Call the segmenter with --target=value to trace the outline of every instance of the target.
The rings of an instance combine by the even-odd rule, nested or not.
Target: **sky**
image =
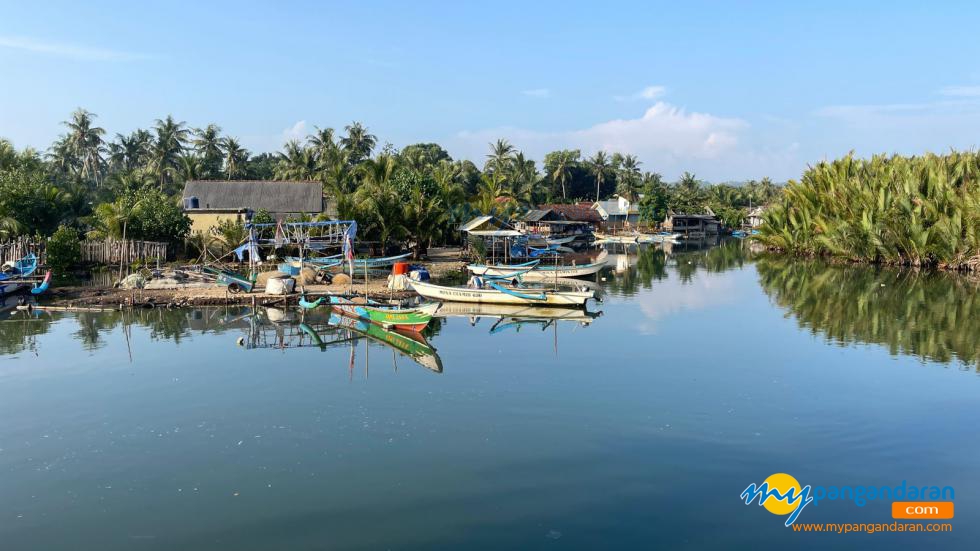
[[[506,2],[296,2],[26,2],[0,0],[0,135],[20,147],[47,148],[64,129],[61,125],[78,106],[93,112],[109,137],[147,126],[170,113],[193,128],[215,122],[255,153],[278,150],[288,138],[302,138],[319,126],[339,129],[358,120],[380,139],[399,148],[418,142],[438,142],[456,158],[469,158],[481,165],[492,141],[503,137],[538,161],[551,149],[578,148],[587,156],[600,149],[639,155],[643,168],[674,179],[687,170],[708,181],[798,178],[807,165],[846,154],[917,153],[976,148],[980,137],[980,42],[975,36],[980,3],[872,2]]]

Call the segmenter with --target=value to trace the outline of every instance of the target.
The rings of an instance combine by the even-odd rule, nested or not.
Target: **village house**
[[[244,222],[245,214],[249,211],[265,211],[279,221],[302,215],[317,215],[324,211],[325,205],[321,183],[304,181],[245,181],[189,180],[185,185],[182,197],[184,210],[191,220],[193,231],[207,231],[228,219]]]
[[[757,206],[749,212],[745,220],[745,225],[753,229],[760,227],[763,222],[763,218],[765,211],[765,206]]]
[[[699,238],[707,236],[714,236],[719,234],[721,229],[721,222],[709,208],[706,214],[688,214],[668,212],[667,216],[664,222],[663,226],[665,230],[674,233],[679,233],[692,238]]]
[[[630,226],[636,226],[639,221],[639,209],[637,205],[626,198],[616,194],[613,199],[595,202],[593,207],[599,214],[602,220],[601,226],[606,230],[618,229]]]

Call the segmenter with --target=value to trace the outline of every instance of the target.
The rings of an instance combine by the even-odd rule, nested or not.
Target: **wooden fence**
[[[121,258],[124,263],[165,261],[167,257],[167,243],[157,242],[107,239],[103,241],[84,241],[80,243],[80,259],[82,263],[114,265],[119,263]],[[0,263],[17,260],[29,253],[37,254],[40,266],[46,264],[46,249],[47,239],[32,237],[19,237],[12,240],[0,242]]]
[[[37,255],[40,264],[44,264],[46,259],[45,250],[46,240],[32,237],[21,236],[8,241],[0,242],[0,263],[19,260],[27,254],[32,252]]]
[[[167,244],[162,242],[153,242],[128,240],[124,241],[111,239],[100,241],[82,241],[81,246],[81,259],[82,263],[107,264],[117,264],[121,261],[127,263],[153,261],[165,261],[167,257]]]

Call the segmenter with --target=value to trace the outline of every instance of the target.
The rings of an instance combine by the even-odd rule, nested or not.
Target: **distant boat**
[[[575,240],[578,236],[573,235],[571,236],[567,236],[555,238],[551,237],[546,238],[547,245],[564,245],[570,243]]]
[[[561,290],[516,288],[504,285],[494,280],[489,280],[485,283],[491,288],[450,287],[415,281],[410,282],[417,293],[424,297],[435,300],[475,303],[508,304],[532,304],[546,306],[584,306],[587,301],[596,295],[592,289],[565,291]]]
[[[601,243],[603,242],[608,243],[623,243],[628,244],[637,243],[639,240],[639,235],[635,234],[620,234],[616,235],[599,232],[595,232],[595,236],[596,242]]]
[[[397,330],[387,330],[377,325],[361,319],[336,314],[332,314],[328,322],[334,326],[351,330],[355,333],[393,349],[407,356],[420,365],[436,373],[442,373],[443,369],[442,362],[435,349],[420,333]]]

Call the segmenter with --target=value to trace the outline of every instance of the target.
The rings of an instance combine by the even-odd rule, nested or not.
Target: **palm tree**
[[[567,200],[566,183],[571,176],[573,168],[578,165],[578,161],[576,151],[562,150],[556,153],[554,166],[551,175],[553,181],[559,183],[561,187],[563,200]]]
[[[148,131],[140,129],[127,136],[116,134],[116,139],[108,145],[110,167],[115,170],[131,171],[145,166],[150,161],[152,148],[152,136]]]
[[[102,170],[102,154],[105,149],[102,137],[105,133],[104,129],[93,125],[93,120],[97,116],[80,107],[72,115],[71,120],[62,123],[68,128],[67,138],[80,162],[81,176],[92,180],[99,186]]]
[[[153,146],[152,157],[153,164],[159,178],[160,190],[164,189],[165,184],[173,181],[173,176],[179,171],[180,163],[179,159],[189,138],[190,132],[183,121],[176,121],[169,115],[164,119],[156,119],[155,124],[156,140]]]
[[[205,178],[212,179],[217,178],[221,170],[223,153],[222,148],[221,128],[215,124],[210,124],[203,129],[198,129],[194,130],[195,137],[192,142],[194,146],[196,153],[201,157],[202,169]]]
[[[376,144],[377,140],[376,136],[369,133],[367,128],[356,121],[345,127],[347,135],[339,141],[344,149],[348,152],[349,156],[348,160],[353,165],[370,156]]]
[[[275,169],[275,178],[278,180],[291,180],[312,181],[316,179],[316,172],[315,159],[312,152],[309,148],[305,147],[297,140],[290,140],[285,145]]]
[[[250,153],[242,147],[236,139],[229,137],[222,141],[221,146],[224,152],[224,169],[226,177],[229,180],[240,178],[244,176],[246,172],[246,164]]]
[[[642,164],[634,155],[624,155],[620,164],[618,178],[618,191],[620,195],[631,201],[635,201],[640,180],[640,172],[639,165]]]
[[[509,191],[506,186],[503,176],[498,173],[491,172],[481,174],[481,183],[473,202],[474,208],[486,216],[496,212],[502,203],[509,203],[513,201]],[[500,200],[505,198],[505,202]]]
[[[176,172],[184,181],[201,179],[203,174],[205,174],[205,169],[202,158],[195,154],[192,153],[188,154],[183,154],[178,157],[178,166]]]
[[[488,159],[485,166],[485,170],[490,171],[503,172],[510,163],[511,158],[517,149],[505,139],[499,139],[494,143],[490,144],[491,153],[486,156]]]
[[[587,168],[593,175],[596,181],[596,202],[600,201],[600,189],[611,169],[610,161],[606,153],[600,150],[595,153],[592,157],[586,160],[585,164]]]
[[[307,137],[307,142],[312,149],[318,161],[333,156],[335,152],[339,149],[334,137],[335,133],[333,128],[323,128],[315,127],[315,133]]]
[[[49,160],[53,165],[57,173],[66,178],[70,178],[74,177],[81,166],[81,162],[68,135],[62,135],[55,141],[49,149],[47,156]]]
[[[535,162],[530,159],[526,159],[523,152],[517,152],[511,156],[509,164],[507,166],[507,174],[506,178],[510,185],[512,196],[527,204],[534,204],[539,195],[541,178],[536,169]]]

